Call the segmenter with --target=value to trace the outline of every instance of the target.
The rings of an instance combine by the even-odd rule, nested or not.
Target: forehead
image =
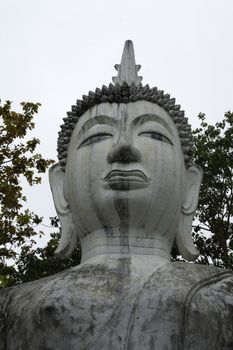
[[[87,121],[97,117],[98,116],[106,116],[110,118],[115,122],[120,122],[123,120],[127,121],[129,124],[135,120],[140,124],[140,117],[144,118],[145,115],[150,115],[154,117],[155,121],[166,124],[172,129],[176,128],[174,123],[169,115],[164,109],[157,105],[153,103],[146,101],[138,101],[136,102],[131,102],[126,104],[122,103],[104,103],[94,106],[84,113],[76,125],[74,133],[78,132]],[[101,120],[99,124],[102,124]]]

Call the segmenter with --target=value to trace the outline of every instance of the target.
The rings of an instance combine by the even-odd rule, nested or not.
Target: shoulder
[[[25,283],[17,285],[16,286],[0,290],[0,298],[5,301],[8,299],[12,300],[13,297],[18,299],[22,297],[22,296],[28,300],[29,300],[33,297],[38,296],[38,294],[45,296],[48,292],[48,295],[55,294],[59,294],[59,291],[73,287],[77,292],[82,291],[90,281],[90,275],[93,283],[101,276],[104,278],[106,274],[106,270],[103,266],[99,265],[94,266],[92,265],[79,265],[56,274],[30,282]]]
[[[200,348],[200,338],[202,338],[202,348],[209,349],[231,349],[233,346],[233,271],[215,267],[205,266],[198,264],[174,263],[170,268],[170,272],[174,277],[173,295],[178,295],[182,294],[181,299],[177,298],[179,302],[179,306],[182,310],[181,316],[183,327],[183,344],[185,349],[196,349]]]
[[[71,343],[74,337],[80,338],[80,344],[83,338],[87,338],[89,328],[92,324],[93,329],[98,329],[97,318],[98,310],[101,310],[103,316],[107,316],[110,312],[112,307],[114,295],[112,291],[111,285],[106,289],[108,275],[106,269],[102,266],[78,266],[52,276],[11,288],[8,288],[0,292],[0,349],[15,349],[15,344],[19,344],[17,349],[28,349],[28,344],[31,343],[31,348],[36,349],[55,348],[64,349],[68,348],[73,349],[73,347],[67,343],[68,339]],[[49,328],[50,337],[45,337]],[[62,334],[57,334],[58,328]]]
[[[180,296],[181,300],[185,299],[185,303],[189,304],[196,298],[204,300],[213,304],[214,300],[219,301],[212,308],[220,306],[220,300],[223,300],[225,307],[220,309],[224,310],[224,308],[233,306],[233,271],[206,265],[177,262],[165,265],[151,276],[150,284],[157,287],[156,289],[161,293],[166,293],[167,296],[173,297]]]
[[[172,271],[176,271],[176,275],[178,276],[183,273],[187,274],[185,275],[187,279],[189,275],[196,281],[211,277],[218,276],[216,275],[222,276],[226,275],[233,276],[233,271],[209,265],[205,265],[192,263],[180,262],[174,262],[170,263],[165,266]]]
[[[93,295],[101,297],[101,286],[106,284],[108,277],[107,271],[103,266],[81,265],[69,269],[51,276],[5,289],[0,292],[0,309],[3,313],[7,310],[7,314],[12,314],[22,315],[30,309],[32,311],[35,309],[42,309],[49,312],[56,307],[57,312],[62,305],[67,305],[71,303],[81,304],[84,297],[85,301],[93,299]]]
[[[202,349],[210,350],[227,349],[232,349],[233,341],[233,272],[222,269],[195,264],[181,263],[168,263],[153,273],[139,292],[137,299],[137,304],[134,308],[134,313],[132,317],[132,338],[137,339],[139,346],[136,348],[142,348],[141,339],[136,337],[143,329],[144,336],[148,329],[148,338],[152,334],[156,334],[156,342],[163,345],[165,340],[168,349],[187,349],[191,350]]]

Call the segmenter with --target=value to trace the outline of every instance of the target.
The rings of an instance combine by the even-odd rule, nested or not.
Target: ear
[[[49,168],[49,177],[50,185],[56,210],[59,218],[60,219],[62,235],[58,247],[54,254],[60,258],[65,258],[70,256],[74,249],[77,243],[77,236],[74,225],[71,211],[65,197],[64,185],[65,181],[65,174],[58,162]]]
[[[194,164],[186,170],[186,183],[183,204],[180,216],[177,232],[175,238],[177,246],[180,252],[185,259],[192,261],[196,260],[199,254],[198,250],[194,244],[192,238],[192,223],[194,214],[198,204],[198,200],[201,182],[202,182],[202,168]]]

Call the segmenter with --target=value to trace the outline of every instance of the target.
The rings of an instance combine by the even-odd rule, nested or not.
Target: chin
[[[132,224],[135,226],[139,225],[142,220],[146,219],[147,215],[149,211],[151,205],[152,197],[151,191],[146,189],[140,189],[140,188],[128,190],[120,185],[119,187],[112,189],[103,189],[96,194],[95,199],[95,206],[103,218],[104,215],[106,225],[114,226],[118,226],[122,220],[128,221],[128,224]]]

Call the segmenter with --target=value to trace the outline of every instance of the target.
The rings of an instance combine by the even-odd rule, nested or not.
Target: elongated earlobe
[[[186,183],[185,194],[182,209],[180,214],[180,218],[175,239],[178,248],[182,256],[189,261],[193,261],[197,259],[199,252],[193,242],[192,235],[192,223],[195,211],[197,207],[200,187],[202,180],[202,169],[194,163],[191,167],[186,170]]]
[[[65,197],[64,192],[64,181],[65,175],[58,162],[49,169],[49,175],[50,185],[51,189],[56,210],[61,223],[61,229],[62,233],[60,241],[58,247],[55,252],[55,255],[60,258],[65,258],[70,256],[74,249],[77,243],[77,236],[74,225],[71,211]]]

